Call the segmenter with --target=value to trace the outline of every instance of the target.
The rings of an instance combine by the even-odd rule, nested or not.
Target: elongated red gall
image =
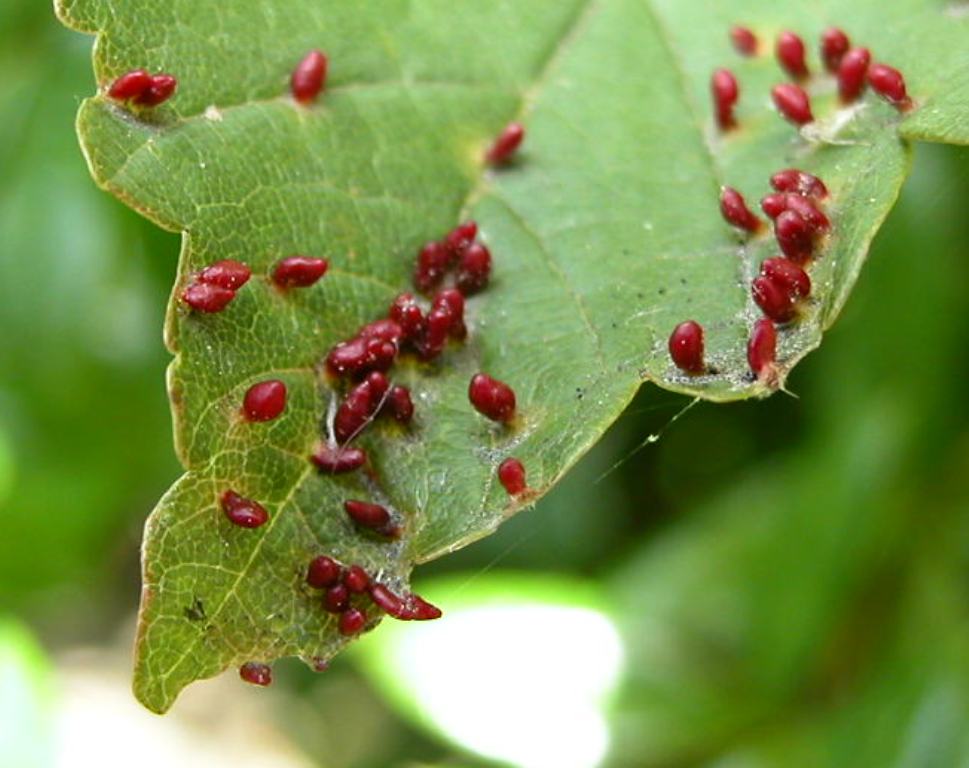
[[[263,422],[272,420],[278,417],[285,409],[287,400],[287,390],[284,382],[277,380],[267,380],[253,385],[245,393],[242,410],[247,421],[254,422]]]
[[[418,595],[414,594],[409,594],[404,600],[404,618],[408,620],[425,621],[438,619],[443,615],[441,610]]]
[[[486,287],[489,282],[492,264],[491,254],[488,248],[480,243],[473,243],[465,251],[460,260],[456,282],[458,288],[464,295],[470,295],[478,292]]]
[[[362,566],[354,564],[349,567],[343,577],[343,583],[351,594],[358,594],[366,592],[370,585],[370,576]]]
[[[473,220],[469,220],[460,224],[448,233],[444,239],[443,244],[448,252],[449,258],[449,263],[455,263],[469,246],[473,243],[477,235],[478,229],[477,223]]]
[[[364,450],[356,447],[342,446],[334,446],[327,444],[320,444],[311,456],[310,461],[325,474],[344,474],[358,469],[366,463],[367,455]]]
[[[461,340],[467,336],[467,329],[464,321],[465,301],[464,295],[457,289],[452,288],[439,291],[433,299],[431,308],[432,312],[436,309],[445,308],[450,316],[448,331],[451,337]]]
[[[221,497],[221,506],[226,517],[234,524],[241,527],[251,529],[257,528],[265,524],[269,519],[268,513],[262,505],[250,499],[246,498],[231,490],[226,490]]]
[[[768,275],[761,275],[752,280],[752,296],[757,304],[766,316],[778,323],[787,323],[794,317],[796,312],[793,298],[787,289],[773,280]]]
[[[525,468],[521,461],[513,457],[509,457],[500,464],[497,472],[499,480],[508,494],[513,496],[522,493],[527,488],[526,479],[526,473]]]
[[[401,424],[406,425],[412,421],[414,413],[414,407],[410,392],[406,387],[399,385],[394,385],[389,390],[386,402],[387,408],[394,419]]]
[[[420,337],[424,324],[424,314],[412,293],[402,293],[397,296],[391,306],[388,314],[391,319],[396,322],[401,329],[401,341],[413,342]]]
[[[789,259],[778,257],[773,257],[764,261],[761,267],[761,273],[786,289],[791,295],[797,299],[807,298],[811,294],[812,286],[810,278],[803,268]]]
[[[756,321],[748,341],[747,354],[748,362],[752,372],[761,379],[769,379],[773,377],[776,354],[777,334],[773,321],[765,317]]]
[[[668,341],[668,347],[669,353],[675,365],[686,373],[695,374],[703,373],[705,369],[704,356],[704,336],[702,326],[694,320],[683,321],[675,327]]]
[[[775,220],[783,211],[787,210],[787,193],[777,192],[765,196],[761,201],[761,209],[771,220]]]
[[[333,613],[339,613],[347,609],[350,597],[349,591],[345,585],[341,584],[337,584],[328,588],[324,594],[323,599],[323,606],[326,611]]]
[[[753,31],[744,26],[733,26],[730,31],[730,38],[733,45],[737,52],[744,56],[752,56],[756,55],[758,47],[758,41],[756,36]]]
[[[272,670],[268,665],[256,662],[247,662],[239,668],[240,678],[247,683],[264,687],[271,685],[272,681]]]
[[[721,191],[720,208],[723,218],[731,225],[749,232],[757,232],[763,225],[760,219],[752,213],[741,193],[732,187],[724,186]]]
[[[478,373],[472,377],[469,386],[469,400],[478,412],[492,420],[506,423],[512,420],[515,414],[516,406],[516,399],[514,391],[506,384],[484,373]]]
[[[775,221],[775,236],[779,246],[784,255],[798,263],[802,263],[812,257],[815,231],[800,215],[787,209],[779,215]]]
[[[911,105],[911,101],[908,96],[904,78],[898,70],[886,64],[878,63],[871,65],[867,74],[869,84],[875,92],[901,110],[907,110]]]
[[[813,116],[808,95],[800,86],[790,83],[785,83],[775,86],[772,90],[772,99],[779,112],[790,122],[798,126],[813,122]]]
[[[830,230],[830,220],[811,199],[794,193],[789,193],[786,202],[787,210],[796,213],[806,221],[816,235]]]
[[[525,129],[520,123],[512,122],[504,128],[486,153],[486,161],[493,166],[502,165],[510,160],[521,144],[525,136]]]
[[[158,106],[173,96],[177,86],[177,80],[174,76],[167,74],[158,74],[151,77],[151,85],[139,94],[133,98],[134,103],[144,106],[151,107]]]
[[[306,581],[309,586],[318,589],[328,588],[339,582],[343,573],[343,570],[339,563],[328,556],[322,555],[313,559],[307,568]]]
[[[152,76],[146,71],[142,69],[137,69],[124,74],[117,78],[110,86],[107,93],[110,98],[122,101],[127,101],[138,97],[152,86]]]
[[[827,71],[833,74],[837,73],[841,62],[844,56],[850,48],[850,40],[844,31],[836,27],[829,27],[821,34],[820,57]]]
[[[315,284],[326,274],[329,264],[326,259],[301,256],[292,256],[280,260],[273,269],[272,278],[273,282],[281,288],[309,287]]]
[[[870,51],[866,48],[853,48],[844,54],[838,67],[837,76],[838,89],[841,101],[846,104],[854,101],[863,93],[867,80],[867,74],[871,58]]]
[[[382,399],[389,389],[389,382],[382,372],[374,371],[369,374],[365,380],[353,388],[338,408],[334,420],[334,435],[339,443],[346,443],[355,437],[375,416],[380,408]]]
[[[413,280],[415,287],[423,293],[427,293],[439,286],[443,280],[450,263],[450,254],[443,243],[435,241],[424,245],[418,255]]]
[[[771,176],[770,183],[773,188],[780,192],[790,192],[817,199],[822,199],[828,196],[827,186],[818,177],[804,171],[794,168],[788,168],[777,172]]]
[[[404,603],[402,599],[394,593],[385,585],[377,583],[370,586],[370,597],[374,604],[381,608],[384,612],[393,617],[398,619],[402,619],[404,614]]]
[[[338,628],[340,633],[345,636],[354,636],[362,632],[366,624],[366,614],[358,608],[349,608],[341,614],[338,623]]]
[[[324,53],[318,50],[312,50],[302,59],[293,71],[291,77],[291,91],[295,100],[305,105],[314,101],[325,86],[328,67],[328,60]]]
[[[805,46],[803,40],[796,34],[790,31],[782,31],[777,39],[775,51],[778,61],[784,70],[794,78],[803,79],[809,75],[805,57]]]
[[[730,70],[721,68],[714,71],[711,77],[710,87],[717,124],[722,131],[732,128],[735,124],[733,109],[738,99],[739,93],[739,88],[736,78]]]
[[[235,291],[215,285],[204,283],[193,283],[186,287],[181,296],[183,302],[196,311],[204,313],[220,313],[235,297]]]
[[[388,509],[382,505],[356,500],[346,500],[343,505],[348,516],[356,525],[376,532],[383,536],[390,538],[397,538],[400,534],[400,529],[393,521]]]
[[[203,269],[197,277],[198,282],[209,284],[236,291],[248,281],[252,272],[246,264],[232,259],[227,259],[216,262]]]

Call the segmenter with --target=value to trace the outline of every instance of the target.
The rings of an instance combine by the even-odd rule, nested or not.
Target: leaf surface
[[[72,27],[97,34],[95,72],[102,87],[134,67],[176,73],[180,84],[174,100],[151,112],[132,113],[100,95],[84,101],[78,118],[81,140],[96,182],[164,227],[185,233],[167,327],[175,443],[187,473],[163,499],[146,527],[143,600],[135,689],[148,708],[164,712],[184,685],[250,659],[329,658],[345,642],[302,581],[306,562],[323,552],[362,566],[402,590],[412,567],[485,535],[549,488],[613,422],[644,381],[718,402],[770,394],[748,375],[744,346],[756,313],[748,283],[774,247],[768,236],[746,242],[722,223],[717,202],[720,185],[737,186],[755,205],[774,170],[797,164],[828,183],[834,231],[811,272],[816,292],[801,321],[780,335],[781,381],[837,316],[857,277],[871,240],[895,199],[908,167],[907,138],[967,142],[966,20],[956,6],[925,2],[821,2],[793,9],[770,3],[597,0],[502,2],[380,0],[362,5],[332,1],[62,0],[58,13]],[[430,366],[404,358],[392,375],[416,394],[417,420],[408,432],[381,422],[360,439],[370,454],[373,474],[321,478],[307,461],[337,390],[317,369],[330,347],[384,313],[396,293],[408,290],[415,252],[468,216],[476,219],[496,261],[491,287],[468,303],[470,338]],[[769,90],[783,78],[769,54],[743,61],[728,46],[727,29],[738,21],[750,24],[766,44],[784,27],[812,41],[832,22],[905,72],[919,108],[905,116],[868,94],[857,109],[838,110],[831,77],[810,82],[817,122],[800,136],[769,108]],[[225,312],[212,316],[189,314],[176,298],[194,272],[224,257],[251,264],[255,276]],[[513,385],[521,416],[512,430],[487,424],[467,403],[467,381],[481,369]],[[393,545],[363,539],[340,510],[345,498],[381,499],[406,520],[405,535]],[[674,324],[691,317],[704,324],[711,375],[685,378],[669,362],[665,343]],[[326,49],[331,62],[328,90],[318,105],[298,108],[287,95],[288,74],[307,49]],[[292,252],[328,257],[332,271],[313,289],[281,295],[266,278],[273,263]],[[710,71],[727,64],[741,79],[740,129],[722,137],[713,126],[707,93]],[[242,395],[252,382],[282,378],[292,394],[285,416],[269,424],[247,424],[237,416]],[[267,505],[271,522],[256,531],[233,528],[218,511],[218,496],[228,486]],[[483,149],[513,118],[525,121],[529,136],[515,164],[495,172],[482,167]],[[513,502],[495,481],[495,467],[508,454],[525,462],[533,495]]]

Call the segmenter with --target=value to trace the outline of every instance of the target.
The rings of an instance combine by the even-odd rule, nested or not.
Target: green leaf
[[[908,167],[906,136],[966,142],[965,19],[935,3],[822,2],[795,9],[768,2],[684,3],[680,0],[532,0],[510,3],[381,0],[362,7],[328,0],[241,0],[230,5],[194,0],[62,0],[58,13],[73,28],[98,33],[94,65],[100,85],[135,67],[174,72],[181,82],[175,99],[151,113],[131,113],[99,95],[84,102],[79,115],[80,138],[98,183],[166,228],[185,232],[175,295],[193,271],[221,257],[246,260],[257,274],[224,314],[200,318],[172,301],[167,328],[176,446],[188,472],[162,500],[146,531],[144,592],[135,686],[146,706],[163,712],[185,684],[251,658],[330,657],[343,642],[300,579],[305,563],[321,550],[362,564],[402,589],[411,567],[485,535],[525,504],[510,501],[494,480],[495,466],[509,452],[524,460],[537,499],[602,435],[644,381],[719,402],[769,394],[770,387],[748,379],[744,343],[756,314],[747,286],[761,259],[773,251],[767,236],[745,244],[719,219],[717,189],[727,182],[755,201],[776,169],[795,164],[822,176],[832,190],[833,235],[812,271],[816,297],[801,322],[781,335],[780,380],[820,339],[845,302],[875,233],[895,199]],[[497,262],[492,287],[469,302],[471,337],[431,367],[404,360],[393,375],[417,393],[418,421],[409,433],[381,424],[364,436],[375,477],[322,478],[306,462],[335,391],[315,369],[330,347],[385,311],[393,295],[407,288],[415,251],[468,216],[476,218]],[[905,72],[920,109],[905,116],[869,95],[859,109],[838,112],[830,77],[811,83],[818,123],[800,137],[768,107],[768,92],[781,76],[769,56],[741,61],[727,44],[727,28],[739,20],[750,23],[766,42],[782,28],[798,29],[811,41],[832,21]],[[350,495],[390,500],[407,520],[406,535],[394,546],[363,541],[342,517],[339,504]],[[510,431],[486,425],[466,403],[467,381],[483,369],[516,387],[522,422]],[[690,316],[704,324],[713,376],[685,378],[670,365],[665,347],[671,327]],[[282,297],[263,278],[278,257],[296,252],[330,257],[332,272],[314,289]],[[243,425],[236,416],[245,387],[271,375],[285,380],[293,396],[285,418],[271,425]],[[709,73],[724,64],[734,67],[743,85],[739,131],[718,137],[706,102]],[[298,109],[285,93],[291,67],[313,46],[329,52],[330,87],[319,105]],[[231,530],[217,511],[217,496],[228,485],[267,504],[273,519],[259,531]],[[503,125],[516,118],[526,122],[529,136],[517,163],[497,173],[482,168],[482,150]]]

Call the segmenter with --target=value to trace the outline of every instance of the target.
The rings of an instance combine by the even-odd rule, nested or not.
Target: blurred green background
[[[76,105],[93,90],[87,38],[61,30],[44,2],[0,1],[0,768],[133,765],[327,766],[331,768],[541,766],[969,766],[969,410],[962,401],[969,372],[969,313],[964,312],[969,258],[969,149],[920,145],[900,203],[878,238],[857,291],[824,345],[789,380],[793,396],[731,406],[696,405],[671,424],[687,400],[646,390],[602,442],[551,495],[490,538],[419,570],[418,585],[456,619],[425,628],[382,628],[319,676],[292,662],[276,664],[277,684],[268,692],[243,686],[231,675],[192,687],[164,720],[141,711],[126,690],[133,620],[138,598],[138,544],[145,515],[178,472],[171,445],[161,327],[178,251],[178,236],[158,231],[92,185],[72,131]],[[493,637],[459,633],[483,610],[512,610],[518,600],[535,616],[553,605],[577,608]]]

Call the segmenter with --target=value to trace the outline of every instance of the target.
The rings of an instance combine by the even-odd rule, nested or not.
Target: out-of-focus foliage
[[[968,150],[918,146],[913,175],[876,245],[855,294],[821,350],[804,362],[788,383],[798,397],[724,407],[700,405],[668,424],[688,401],[655,393],[639,398],[607,437],[537,508],[512,520],[491,538],[418,571],[418,589],[431,575],[458,574],[481,585],[494,573],[518,568],[583,575],[624,603],[632,619],[624,629],[627,660],[607,768],[660,765],[953,768],[969,758],[969,417],[962,406],[969,369],[969,317],[964,310],[969,170]],[[70,125],[79,95],[91,92],[87,42],[59,29],[46,8],[30,0],[0,3],[0,562],[0,609],[26,619],[53,656],[78,642],[95,643],[123,658],[127,647],[107,642],[137,602],[137,539],[145,514],[175,471],[163,382],[166,357],[158,333],[173,271],[174,238],[156,234],[91,185]],[[405,717],[346,659],[315,679],[298,665],[278,665],[275,692],[237,686],[220,704],[265,704],[265,716],[326,768],[485,768],[489,763],[457,751]],[[634,453],[646,436],[662,430],[663,439]],[[107,311],[108,300],[121,298],[119,314]]]
[[[144,511],[174,473],[163,375],[167,358],[160,341],[160,327],[173,267],[153,254],[169,252],[178,242],[145,223],[106,196],[93,192],[71,128],[79,96],[91,89],[88,45],[54,24],[48,7],[24,0],[6,1],[0,13],[0,374],[0,603],[42,609],[35,601],[59,594],[67,603],[54,610],[74,615],[76,600],[87,601],[117,579],[119,569],[132,578],[131,555]]]

